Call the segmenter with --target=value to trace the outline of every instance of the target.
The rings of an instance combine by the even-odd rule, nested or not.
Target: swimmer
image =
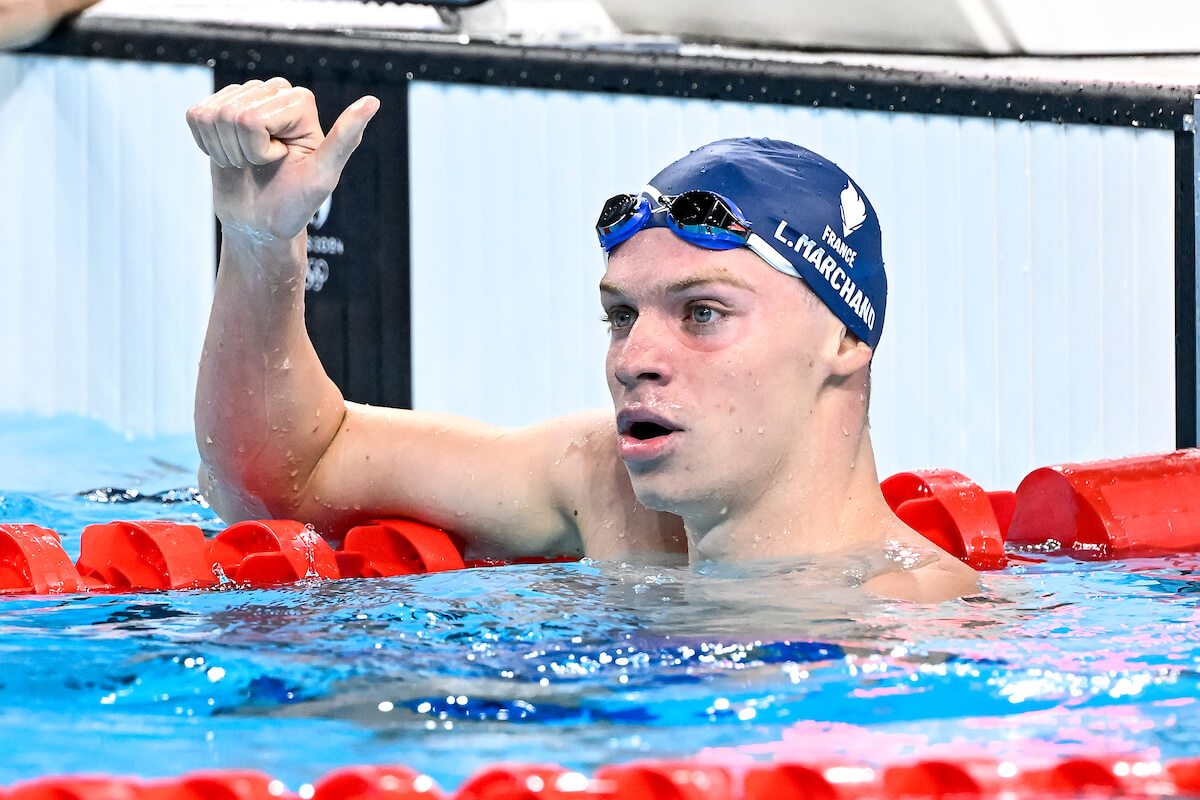
[[[215,210],[224,234],[214,302],[199,372],[195,415],[203,494],[225,520],[280,517],[306,520],[333,537],[359,521],[382,516],[412,517],[462,535],[472,553],[503,557],[564,555],[631,560],[663,553],[686,554],[691,562],[791,558],[834,563],[854,555],[889,566],[862,577],[865,588],[882,596],[933,602],[976,592],[978,574],[907,527],[890,511],[880,491],[867,418],[872,354],[882,329],[886,293],[878,220],[863,191],[832,163],[796,145],[764,140],[721,141],[700,149],[664,169],[644,187],[604,203],[596,231],[607,262],[599,293],[611,336],[605,367],[615,410],[584,412],[515,430],[450,416],[348,403],[323,369],[305,329],[306,224],[334,188],[380,102],[369,96],[352,103],[324,135],[311,92],[276,78],[225,87],[187,112],[195,141],[211,160]]]
[[[31,46],[44,39],[65,16],[77,13],[94,4],[98,0],[0,0],[0,50],[15,49]]]

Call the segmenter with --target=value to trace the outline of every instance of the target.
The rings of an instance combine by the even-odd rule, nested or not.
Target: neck
[[[881,543],[896,525],[903,526],[884,501],[880,488],[869,431],[861,414],[845,411],[822,418],[816,414],[807,428],[804,444],[795,448],[796,457],[788,464],[777,464],[768,483],[747,497],[725,498],[683,516],[688,538],[690,561],[819,556]]]

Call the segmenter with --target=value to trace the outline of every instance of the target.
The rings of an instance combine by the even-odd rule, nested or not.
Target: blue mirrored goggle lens
[[[721,249],[744,246],[751,229],[731,202],[711,192],[695,190],[683,193],[672,198],[667,202],[668,215],[681,237],[693,243],[712,249]]]
[[[644,195],[622,194],[610,198],[605,204],[596,225],[597,233],[602,247],[607,251],[629,238],[644,226],[651,216],[652,211],[649,199]]]

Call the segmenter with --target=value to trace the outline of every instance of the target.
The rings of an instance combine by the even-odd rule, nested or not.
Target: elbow
[[[247,520],[269,518],[265,504],[248,492],[238,490],[228,482],[220,480],[205,462],[199,468],[198,481],[199,491],[208,505],[225,523],[230,524]]]
[[[251,471],[236,471],[231,475],[213,467],[209,461],[203,461],[199,471],[199,489],[211,509],[225,522],[230,524],[247,520],[286,519],[294,518],[300,502],[296,491],[286,491],[286,486],[282,481]]]

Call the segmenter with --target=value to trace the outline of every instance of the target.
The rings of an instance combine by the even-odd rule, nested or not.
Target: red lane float
[[[646,761],[602,767],[595,773],[595,786],[598,791],[610,793],[614,800],[639,800],[644,797],[659,800],[733,800],[741,795],[740,791],[735,794],[733,779],[728,771],[720,767],[685,761]]]
[[[207,556],[208,545],[202,532],[197,526],[158,521],[118,522],[86,526],[81,535],[81,554],[75,565],[79,574],[90,588],[132,589],[143,590],[198,588],[214,585],[218,582]]]
[[[1020,788],[1027,793],[1048,796],[1123,796],[1130,795],[1141,797],[1160,795],[1188,796],[1192,793],[1176,785],[1160,763],[1150,760],[1112,756],[1100,756],[1088,758],[1069,758],[1051,766],[1028,770],[1019,775]]]
[[[409,520],[378,520],[369,524],[352,528],[346,535],[337,558],[344,577],[384,577],[461,569],[465,567],[461,553],[447,534],[439,529]]]
[[[0,592],[9,593],[31,592],[41,594],[69,593],[83,591],[86,587],[63,547],[57,532],[40,526],[25,524],[0,525]]]
[[[956,763],[945,760],[931,760],[910,764],[894,765],[885,769],[882,776],[883,794],[889,798],[898,798],[927,796],[944,797],[994,797],[1003,788],[1011,791],[1011,787],[1002,786],[1002,777],[996,761],[979,759]]]
[[[814,800],[849,800],[862,797],[878,797],[883,793],[875,769],[856,766],[827,766],[785,763],[772,765],[760,765],[752,767],[743,774],[743,796],[779,800],[786,798],[804,798]]]
[[[1023,480],[1016,491],[1016,505],[1007,534],[1008,543],[1021,546],[1040,545],[1056,542],[1076,556],[1095,559],[1152,556],[1200,549],[1200,450],[1192,449],[1157,455],[1149,455],[1079,464],[1064,464],[1035,470]]]
[[[298,800],[296,795],[285,792],[282,784],[265,773],[253,770],[206,770],[187,774],[177,779],[146,782],[141,791],[142,800]]]
[[[1200,797],[1200,757],[1175,761],[1166,764],[1163,771],[1166,777],[1174,786],[1176,792],[1189,797]]]
[[[1014,502],[1012,492],[987,492],[961,473],[946,468],[899,473],[884,480],[881,487],[885,500],[902,521],[942,548],[976,569],[986,570],[1003,568],[1007,562],[1004,547],[1004,535]]]
[[[252,585],[267,585],[293,582],[307,578],[335,579],[341,577],[333,551],[327,542],[310,526],[292,520],[267,520],[236,523],[220,533],[212,540],[209,564],[217,563],[225,576],[236,583]]]
[[[590,796],[588,779],[580,774],[582,784],[569,785],[569,776],[577,775],[558,765],[522,764],[504,764],[492,765],[476,773],[465,781],[454,796],[455,800],[561,800],[569,794],[570,797]],[[562,784],[565,776],[568,780],[568,785]]]
[[[312,800],[441,800],[445,798],[431,778],[404,766],[352,766],[338,769],[322,777],[314,786]]]

